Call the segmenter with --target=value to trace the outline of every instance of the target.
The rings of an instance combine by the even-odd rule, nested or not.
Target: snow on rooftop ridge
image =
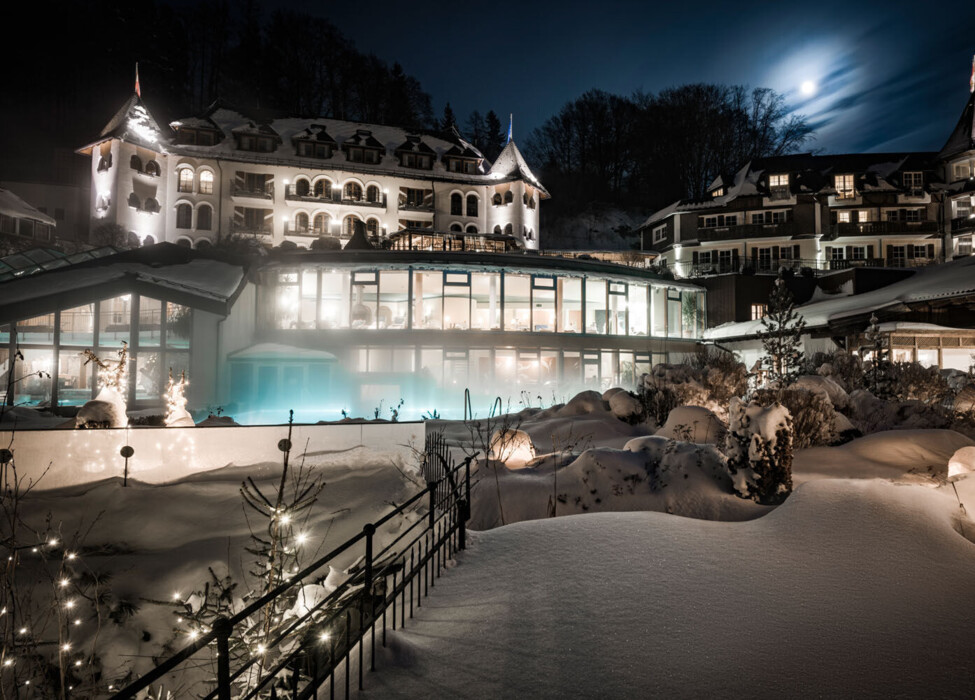
[[[975,148],[975,93],[971,93],[957,124],[943,147],[938,154],[938,159],[945,159],[955,155]]]
[[[489,176],[496,179],[507,178],[517,174],[523,179],[538,189],[547,197],[548,193],[532,172],[514,141],[510,139],[488,172]]]
[[[0,214],[19,219],[27,219],[32,220],[52,226],[56,225],[55,219],[48,215],[41,212],[10,191],[5,189],[0,189]]]
[[[100,139],[115,137],[125,140],[133,141],[152,148],[160,148],[165,139],[162,131],[159,126],[137,94],[133,94],[122,106],[100,133]]]

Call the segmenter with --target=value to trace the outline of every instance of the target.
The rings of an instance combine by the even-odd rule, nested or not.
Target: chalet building
[[[55,219],[31,205],[9,190],[0,188],[0,251],[13,250],[50,243],[54,237]]]
[[[137,92],[123,105],[95,140],[77,151],[91,158],[91,229],[113,223],[134,234],[143,243],[171,242],[192,247],[208,246],[229,235],[251,236],[272,247],[289,241],[303,248],[322,238],[324,249],[341,247],[360,226],[374,244],[430,250],[537,250],[540,201],[550,196],[530,170],[514,142],[510,140],[493,164],[456,133],[411,132],[400,128],[327,119],[281,119],[258,121],[216,102],[202,115],[159,125]]]
[[[697,277],[728,273],[776,273],[783,268],[830,271],[856,267],[914,268],[971,254],[975,220],[975,93],[971,94],[958,124],[940,152],[821,155],[799,154],[751,160],[734,173],[716,177],[705,200],[681,200],[651,215],[641,229],[642,247],[660,253],[660,262],[679,277]]]

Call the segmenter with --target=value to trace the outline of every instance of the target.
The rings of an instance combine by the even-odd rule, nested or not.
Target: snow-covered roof
[[[967,257],[947,263],[920,268],[908,278],[869,292],[809,303],[797,308],[804,318],[808,329],[822,328],[839,321],[900,305],[945,299],[975,294],[975,257]],[[705,331],[705,337],[714,340],[732,338],[754,337],[763,329],[760,320],[725,324]]]
[[[490,169],[488,173],[491,178],[496,180],[516,178],[526,181],[540,191],[545,198],[551,196],[531,171],[518,148],[513,140],[509,140]]]
[[[129,290],[154,288],[164,298],[171,297],[189,305],[219,313],[226,312],[244,283],[246,270],[242,264],[209,256],[168,243],[154,245],[86,261],[0,282],[0,318],[8,320],[64,308],[71,303],[84,303],[83,299],[98,296],[100,289],[110,289],[106,296],[119,292],[115,288],[121,286]]]
[[[139,95],[133,94],[122,106],[104,128],[100,134],[99,140],[110,138],[117,138],[158,150],[169,137],[159,126],[146,107]]]
[[[774,174],[789,174],[789,189],[792,194],[835,194],[833,175],[852,174],[856,176],[856,189],[862,192],[901,192],[900,174],[906,171],[933,171],[935,154],[928,152],[815,155],[808,153],[752,159],[731,176],[719,175],[708,190],[725,187],[724,195],[697,200],[679,200],[652,214],[644,223],[645,228],[677,213],[723,208],[740,197],[753,196],[768,196],[770,192],[766,175]],[[930,184],[931,175],[924,179]]]
[[[963,152],[975,149],[975,91],[970,96],[954,129],[938,155],[938,159],[946,159]]]
[[[29,204],[12,192],[8,190],[0,188],[0,214],[19,219],[26,219],[35,221],[52,226],[56,225],[55,219],[48,215],[41,212],[37,209]]]

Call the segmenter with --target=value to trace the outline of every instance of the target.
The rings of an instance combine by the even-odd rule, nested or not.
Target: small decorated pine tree
[[[124,341],[115,361],[101,359],[89,349],[84,349],[85,364],[94,363],[98,368],[100,391],[94,400],[87,402],[79,411],[76,417],[76,426],[81,427],[124,427],[128,424],[127,411],[128,371],[128,350],[127,345]]]
[[[174,380],[172,368],[169,369],[169,380],[165,396],[167,411],[164,424],[168,427],[191,427],[195,425],[193,419],[186,409],[187,400],[185,396],[185,388],[188,383],[186,379],[185,371],[181,373],[179,381]]]
[[[767,372],[769,383],[779,386],[785,386],[793,382],[800,372],[804,361],[804,355],[802,347],[802,335],[806,324],[801,314],[796,310],[793,298],[782,277],[776,279],[770,299],[768,312],[761,320],[763,329],[759,334],[765,353],[761,363]]]

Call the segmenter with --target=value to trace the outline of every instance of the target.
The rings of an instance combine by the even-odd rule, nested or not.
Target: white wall
[[[255,426],[248,427],[140,428],[89,430],[18,430],[15,434],[0,431],[0,445],[11,445],[19,475],[38,482],[37,489],[50,489],[95,482],[123,475],[125,463],[119,452],[125,444],[135,449],[129,461],[129,478],[142,482],[157,484],[224,467],[266,464],[281,465],[282,455],[276,445],[287,436],[287,426]],[[305,455],[306,464],[315,464],[315,454],[334,453],[365,446],[380,459],[393,459],[408,463],[413,459],[410,443],[422,450],[427,424],[419,422],[404,423],[373,423],[294,426],[291,459],[294,464]],[[353,462],[362,463],[359,455]]]

